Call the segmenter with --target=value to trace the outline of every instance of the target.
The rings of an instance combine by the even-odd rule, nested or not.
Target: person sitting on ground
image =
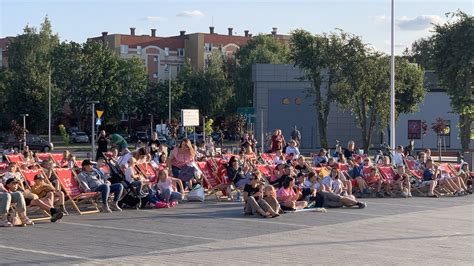
[[[243,195],[244,200],[245,204],[244,211],[245,215],[257,215],[270,218],[275,217],[279,215],[263,198],[262,192],[263,190],[263,185],[260,179],[259,175],[255,173],[251,175],[249,184],[245,185]]]
[[[348,207],[352,207],[356,206],[361,209],[367,207],[367,203],[358,201],[355,197],[351,195],[345,196],[338,195],[332,192],[322,191],[317,191],[316,196],[311,199],[315,201],[315,207],[320,208],[322,207],[327,208],[335,208]]]
[[[275,157],[273,161],[275,165],[276,165],[280,164],[285,163],[285,158],[282,152],[282,150],[277,150],[275,154]]]
[[[176,186],[179,186],[181,191],[184,191],[183,185],[180,179],[174,178],[168,175],[168,171],[165,169],[158,173],[158,179],[157,186],[159,190],[160,194],[160,199],[170,207],[175,207],[183,198],[181,193],[177,192]]]
[[[421,184],[422,186],[426,186],[429,185],[429,188],[428,197],[432,197],[436,198],[438,197],[434,192],[436,185],[437,187],[439,174],[438,171],[434,167],[431,159],[426,160],[426,167],[423,173],[423,180]]]
[[[286,149],[285,154],[289,155],[292,154],[293,154],[293,158],[291,159],[296,159],[300,156],[300,152],[298,146],[297,148],[296,144],[297,146],[296,141],[292,140],[291,139],[288,143],[288,147]]]
[[[32,225],[35,223],[29,219],[26,214],[26,205],[24,197],[22,193],[18,191],[16,192],[10,192],[0,181],[0,227],[12,227],[13,225],[8,219],[8,213],[10,209],[12,202],[15,206],[15,209],[19,216],[21,222],[21,226]],[[10,179],[13,180],[15,179]]]
[[[347,147],[344,151],[344,157],[347,159],[353,159],[355,154],[357,154],[355,147],[355,142],[352,140],[350,140],[347,145]]]
[[[403,165],[398,165],[396,174],[394,178],[394,184],[391,185],[398,187],[400,191],[404,197],[412,197],[411,190],[410,176],[406,173],[405,168]]]
[[[327,153],[326,149],[322,148],[319,152],[317,156],[315,157],[313,162],[314,166],[319,167],[323,166],[328,163],[328,160]]]
[[[288,210],[292,211],[305,208],[308,204],[308,202],[304,201],[298,201],[299,197],[301,196],[299,191],[295,191],[295,180],[292,176],[287,176],[284,181],[281,188],[277,191],[277,198],[283,210]]]
[[[41,210],[45,211],[51,215],[50,221],[53,223],[63,218],[63,213],[59,210],[53,207],[54,194],[51,192],[46,194],[45,197],[41,198],[37,195],[30,192],[33,197],[25,198],[26,206],[31,207],[38,206]],[[22,192],[25,197],[25,190],[21,190],[20,183],[16,178],[10,178],[5,183],[5,188],[10,192]]]
[[[312,195],[314,190],[305,186],[305,184],[307,181],[307,177],[305,174],[301,173],[298,173],[296,179],[295,184],[295,188],[300,191],[300,198],[297,200],[303,200],[307,201],[310,196]]]
[[[121,211],[121,209],[118,205],[118,201],[120,200],[124,188],[121,183],[116,183],[112,184],[108,181],[104,180],[93,168],[90,160],[84,160],[82,164],[82,172],[78,176],[79,183],[84,192],[100,192],[102,200],[103,205],[102,212],[112,212],[111,208],[117,211]],[[110,192],[114,194],[113,204],[109,208],[108,200]]]
[[[317,176],[315,172],[310,172],[305,182],[304,181],[304,186],[305,188],[309,188],[313,190],[317,191],[321,190],[322,185],[321,184],[318,175]]]
[[[59,210],[65,215],[69,215],[65,207],[65,198],[64,194],[61,190],[57,190],[56,188],[49,184],[45,183],[45,177],[41,174],[37,174],[34,178],[34,183],[31,187],[31,192],[37,195],[41,199],[45,199],[49,201],[49,205],[54,206],[54,204],[57,200],[59,206]]]
[[[278,216],[281,211],[280,205],[276,197],[276,191],[274,187],[270,185],[266,185],[263,189],[263,200],[266,201],[273,211],[278,215],[275,216]]]
[[[393,165],[396,166],[400,165],[404,165],[404,157],[405,159],[404,153],[404,149],[402,145],[398,145],[400,146],[397,146],[393,154]]]

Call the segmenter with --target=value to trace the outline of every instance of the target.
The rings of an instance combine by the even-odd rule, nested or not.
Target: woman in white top
[[[124,174],[125,176],[125,180],[129,183],[131,187],[136,189],[137,191],[135,192],[140,192],[146,180],[139,174],[135,168],[137,160],[133,157],[128,160],[128,164],[125,168]]]

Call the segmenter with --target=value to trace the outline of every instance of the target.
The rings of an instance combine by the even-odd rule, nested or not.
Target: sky
[[[316,34],[340,29],[361,36],[364,41],[380,51],[390,53],[390,0],[254,0],[229,0],[225,1],[209,0],[205,1],[191,0],[53,0],[0,0],[0,38],[21,34],[26,24],[38,28],[46,15],[51,19],[54,32],[64,41],[86,42],[87,38],[99,36],[104,30],[111,34],[129,34],[129,27],[136,27],[136,34],[150,34],[150,29],[157,28],[157,36],[169,36],[178,35],[181,29],[189,33],[209,31],[209,26],[214,25],[216,33],[227,34],[227,28],[232,27],[237,35],[244,35],[243,30],[250,30],[250,33],[270,33],[273,27],[278,27],[278,34],[288,34],[293,30],[301,28]],[[474,0],[395,0],[395,53],[399,54],[414,41],[432,34],[432,23],[445,23],[448,19],[444,14],[460,10],[472,15],[474,10]]]

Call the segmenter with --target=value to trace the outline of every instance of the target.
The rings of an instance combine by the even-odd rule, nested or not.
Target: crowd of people
[[[105,131],[101,131],[98,140],[98,149],[95,160],[88,159],[81,161],[68,151],[64,151],[60,159],[50,157],[44,158],[25,149],[20,161],[9,162],[0,182],[0,227],[33,225],[34,221],[26,213],[35,208],[47,215],[51,222],[55,222],[70,214],[65,204],[70,199],[54,170],[58,168],[73,169],[81,193],[97,193],[101,205],[100,212],[110,213],[130,207],[143,208],[173,208],[194,191],[200,189],[209,192],[217,191],[229,200],[243,201],[244,214],[272,218],[277,217],[286,212],[309,210],[325,211],[325,208],[336,208],[345,207],[364,208],[368,205],[358,199],[366,197],[412,197],[413,191],[432,198],[447,194],[459,197],[472,192],[472,177],[467,162],[457,166],[433,163],[429,149],[419,153],[417,160],[409,161],[404,156],[403,147],[397,147],[391,156],[386,156],[377,162],[372,162],[370,158],[357,150],[354,141],[349,141],[345,149],[340,148],[330,155],[324,148],[309,158],[302,155],[299,150],[301,135],[292,134],[292,139],[286,142],[281,130],[275,130],[268,153],[255,154],[257,142],[251,134],[246,134],[241,138],[239,155],[217,151],[211,137],[197,147],[189,139],[183,139],[173,147],[160,143],[156,132],[148,143],[140,143],[132,152],[125,140],[118,134],[107,135]],[[36,169],[42,170],[31,180],[26,180],[21,170]]]

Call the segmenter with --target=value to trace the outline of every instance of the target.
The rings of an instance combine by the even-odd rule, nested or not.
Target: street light
[[[52,118],[51,109],[51,80],[52,70],[50,65],[49,68],[49,72],[48,89],[48,142],[51,143],[51,122]]]
[[[98,101],[87,101],[88,104],[92,104],[92,123],[91,121],[92,128],[91,141],[92,145],[92,149],[91,158],[93,158],[95,150],[95,115],[95,104],[97,104],[100,102]]]
[[[168,123],[171,124],[171,66],[170,64],[166,64],[165,69],[168,73],[168,86],[169,92],[168,90],[169,96],[169,107],[168,114],[169,118]]]
[[[203,140],[205,144],[206,142],[206,130],[205,132],[206,128],[206,120],[207,116],[203,116]]]
[[[149,114],[151,113],[147,114],[150,116],[150,138],[151,138],[154,132],[153,125],[153,114]]]
[[[394,46],[394,0],[391,0],[391,54],[390,77],[390,145],[393,150],[395,147],[395,69]]]
[[[21,150],[24,150],[26,145],[26,117],[30,115],[28,114],[21,114],[19,115],[23,117],[23,145]]]

